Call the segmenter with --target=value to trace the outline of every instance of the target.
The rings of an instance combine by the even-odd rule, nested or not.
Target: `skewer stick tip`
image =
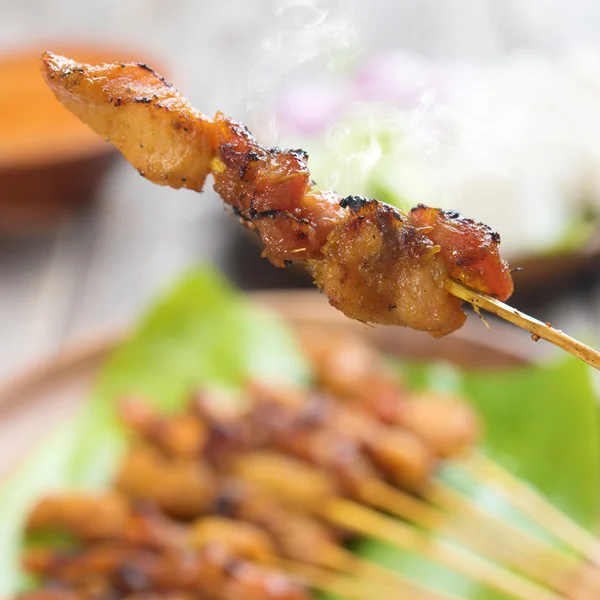
[[[446,286],[449,293],[471,304],[475,310],[483,309],[504,319],[530,332],[533,340],[544,339],[549,342],[578,358],[594,368],[600,370],[600,353],[596,350],[569,336],[560,330],[556,329],[549,323],[544,323],[488,295],[471,289],[461,283],[454,280],[448,280]]]

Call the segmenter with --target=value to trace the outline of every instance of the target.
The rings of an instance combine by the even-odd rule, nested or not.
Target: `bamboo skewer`
[[[559,592],[564,584],[564,576],[580,567],[580,560],[552,547],[530,534],[507,523],[496,523],[483,512],[479,513],[466,502],[471,509],[468,513],[468,519],[456,519],[457,514],[449,514],[406,493],[391,487],[380,481],[373,481],[363,488],[363,499],[368,503],[427,529],[445,534],[458,541],[485,554],[487,557],[511,566],[527,576]]]
[[[547,589],[466,550],[440,539],[431,538],[414,527],[387,517],[348,500],[337,500],[322,509],[321,513],[324,518],[338,525],[360,534],[383,541],[402,549],[410,551],[437,562],[479,582],[519,600],[558,600],[565,597]]]
[[[353,586],[368,586],[371,593],[375,590],[377,599],[390,596],[395,597],[401,592],[403,598],[418,600],[461,600],[456,596],[444,592],[425,587],[390,571],[386,573],[394,577],[388,580],[379,580],[375,581],[362,572],[364,566],[370,564],[363,561],[359,568],[353,572],[344,570],[341,574],[332,572],[323,568],[278,557],[274,557],[274,564],[286,571],[307,578],[307,583],[321,581],[332,580],[332,574],[336,579],[336,584],[342,581],[347,582]],[[371,564],[375,569],[374,573],[381,574],[377,572],[378,565]]]
[[[382,583],[384,582],[397,588],[410,591],[417,594],[425,594],[426,592],[420,584],[376,564],[361,559],[347,550],[339,546],[331,547],[332,552],[329,552],[322,566],[350,574],[355,577],[362,577],[375,579]]]
[[[400,590],[409,592],[419,598],[425,598],[433,600],[458,600],[451,596],[425,588],[422,584],[379,565],[362,559],[343,547],[332,544],[324,553],[319,555],[319,567],[334,570],[352,577],[369,579],[370,581]]]
[[[360,503],[342,498],[328,485],[326,477],[313,467],[289,458],[270,453],[257,452],[240,459],[232,469],[235,474],[245,485],[256,486],[261,492],[292,504],[302,511],[307,511],[356,533],[388,542],[400,548],[412,551],[439,562],[475,580],[518,598],[530,600],[548,600],[563,597],[565,582],[581,568],[581,561],[524,534],[503,545],[496,536],[490,539],[490,528],[473,526],[472,511],[458,510],[458,519],[427,503],[375,479],[363,480],[356,488],[356,496]],[[348,556],[338,546],[330,545],[326,553],[320,552],[320,566],[355,573],[357,565],[349,564]],[[306,488],[313,488],[312,494],[295,488],[294,494],[280,484],[290,473],[294,473],[304,481]],[[445,535],[448,528],[465,548],[444,539],[431,538],[414,525]],[[366,505],[375,506],[413,523],[409,525],[386,516]],[[494,564],[490,559],[506,563],[522,572],[522,576],[512,572],[503,565]],[[483,548],[486,556],[479,557],[472,552]],[[487,525],[489,520],[480,517]]]
[[[408,587],[394,586],[377,583],[352,576],[342,575],[317,567],[278,557],[274,557],[268,562],[291,579],[320,591],[344,597],[350,600],[378,600],[389,597],[400,597],[407,600],[460,600],[446,594],[438,594],[434,592],[420,591]]]
[[[515,507],[583,557],[588,560],[600,565],[600,539],[587,531],[554,506],[532,488],[492,461],[480,454],[474,454],[462,463],[478,480],[488,487],[497,490]],[[465,498],[465,504],[469,503]]]
[[[555,329],[548,323],[544,323],[517,310],[485,294],[473,290],[454,280],[449,280],[446,284],[448,291],[453,295],[471,304],[476,308],[481,308],[502,318],[530,332],[535,340],[542,338],[578,358],[596,369],[600,369],[600,353],[596,350],[571,337],[560,330]]]

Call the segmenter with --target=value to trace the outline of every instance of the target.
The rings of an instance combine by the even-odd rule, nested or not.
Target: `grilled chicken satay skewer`
[[[511,295],[513,287],[510,270],[498,253],[499,236],[484,225],[460,217],[457,213],[419,206],[406,214],[380,202],[356,197],[342,198],[335,193],[315,190],[310,180],[306,153],[262,147],[243,126],[218,113],[213,120],[196,111],[161,77],[143,64],[84,65],[47,52],[42,58],[45,79],[63,105],[118,148],[141,175],[158,184],[202,191],[206,177],[213,174],[216,191],[246,226],[257,231],[265,245],[263,255],[278,267],[291,263],[303,263],[333,305],[351,318],[370,323],[401,325],[443,336],[461,327],[466,317],[461,307],[461,299],[491,307],[488,296],[502,302]],[[600,354],[559,331],[516,315],[497,303],[494,311],[595,366],[600,366]]]
[[[351,600],[377,600],[384,595],[394,594],[393,588],[379,587],[352,577],[341,576],[328,571],[275,557],[267,564],[256,563],[241,554],[237,554],[216,538],[193,557],[189,553],[157,555],[146,550],[118,544],[91,547],[75,553],[65,553],[44,549],[37,549],[27,552],[24,559],[27,569],[34,574],[78,587],[85,586],[86,580],[100,579],[107,585],[120,579],[120,572],[128,569],[153,589],[153,599],[155,591],[172,592],[179,599],[181,593],[209,592],[210,596],[231,600],[238,598],[251,598],[257,600],[309,600],[313,598],[307,588],[326,593],[340,595]],[[28,600],[34,600],[46,598],[41,590],[25,596]],[[422,600],[423,597],[406,593],[407,600]]]
[[[325,526],[321,526],[308,516],[302,516],[271,502],[263,495],[252,494],[238,485],[235,489],[235,501],[231,496],[232,487],[222,493],[221,510],[245,519],[241,521],[214,515],[200,517],[189,527],[185,527],[155,509],[132,509],[121,493],[109,492],[101,493],[73,492],[47,497],[38,502],[29,517],[28,530],[33,533],[60,532],[68,534],[89,544],[113,544],[114,548],[132,545],[168,553],[191,549],[206,551],[218,544],[230,553],[250,561],[280,567],[284,564],[296,573],[307,573],[311,578],[316,573],[327,573],[318,567],[340,571],[342,578],[327,574],[326,583],[329,587],[323,587],[325,575],[309,580],[313,586],[322,590],[340,593],[343,581],[359,586],[370,586],[385,595],[402,591],[406,599],[423,600],[452,600],[449,595],[435,593],[378,566],[364,561],[334,543]],[[49,558],[53,553],[40,554],[26,555],[26,563],[39,572],[40,556],[46,556],[46,569],[51,569]],[[118,561],[119,552],[111,553],[109,548],[104,554],[108,562]],[[121,480],[132,475],[131,464],[121,476]],[[141,480],[136,476],[134,487],[139,486]],[[148,493],[148,489],[138,489],[138,493]],[[129,487],[128,492],[133,494],[133,488]],[[356,597],[372,597],[364,594]],[[277,555],[283,551],[283,557]]]
[[[236,479],[252,483],[277,495],[284,504],[289,502],[308,511],[321,506],[318,516],[356,533],[370,536],[420,553],[513,596],[530,600],[556,600],[559,596],[506,570],[442,540],[430,540],[415,528],[394,521],[356,503],[338,499],[333,482],[319,472],[278,455],[270,455],[266,460],[273,464],[250,465],[255,456],[237,459],[232,472]],[[211,485],[204,480],[211,478],[212,468],[207,465],[190,472],[177,461],[169,461],[152,449],[143,447],[131,452],[122,465],[119,477],[119,489],[134,496],[148,492],[146,487],[150,481],[150,490],[162,509],[177,516],[189,516],[191,511],[203,512],[215,491],[216,482]],[[184,486],[185,479],[191,479],[193,485]],[[236,514],[247,521],[249,514]],[[173,474],[180,472],[181,482]],[[242,496],[244,503],[248,501],[247,496]],[[317,545],[311,542],[310,548]]]
[[[181,547],[182,530],[172,524],[167,526],[152,513],[140,524],[134,520],[130,526],[126,521],[131,518],[122,499],[115,492],[103,495],[69,494],[44,500],[38,504],[30,519],[29,528],[35,530],[54,529],[59,528],[89,541],[108,541],[134,543],[159,549],[176,550]],[[268,561],[272,547],[261,538],[256,542],[256,531],[252,536],[240,535],[242,528],[237,524],[233,539],[222,526],[209,528],[212,533],[207,534],[205,520],[193,525],[189,539],[194,547],[204,549],[215,536],[230,550],[239,555],[242,551],[250,560]],[[59,564],[70,572],[79,568],[84,570],[99,565],[103,568],[118,563],[122,558],[119,548],[129,548],[118,546],[100,546],[98,554],[69,563],[68,557],[59,557]],[[248,496],[247,491],[243,494],[234,494],[235,500],[228,500],[227,505],[237,504],[246,516],[260,524],[265,522],[256,514],[256,510],[272,519],[278,512],[260,497]],[[27,560],[30,569],[36,572],[52,571],[53,561],[48,562],[48,555],[43,555],[40,568],[40,554],[34,552]],[[405,598],[442,598],[438,594],[414,590],[408,585]],[[337,584],[337,578],[328,577],[327,581],[334,587],[324,587],[328,582],[312,581],[312,585],[321,589],[341,591],[344,584]],[[258,481],[263,486],[267,480],[270,490],[274,480],[270,475],[266,481],[262,475]],[[305,551],[315,551],[316,545],[310,545]],[[304,568],[296,563],[296,573]],[[384,582],[379,582],[379,591]],[[307,499],[305,490],[302,498]]]
[[[431,531],[444,531],[446,535],[482,552],[489,557],[509,565],[537,580],[558,589],[564,584],[564,574],[581,566],[578,559],[555,548],[522,530],[505,523],[500,524],[482,514],[470,510],[468,519],[456,519],[455,514],[443,512],[412,494],[392,486],[383,479],[383,475],[429,498],[435,457],[427,458],[417,440],[408,432],[383,426],[369,419],[368,414],[352,411],[341,404],[320,396],[312,403],[296,390],[266,388],[262,386],[253,404],[256,408],[251,425],[265,440],[271,433],[269,442],[277,449],[314,464],[345,487],[348,495],[356,500],[389,512]],[[376,461],[380,472],[371,465],[365,452]],[[312,426],[308,425],[311,415],[314,422]]]
[[[264,463],[261,468],[248,468],[252,459],[240,457],[227,469],[235,478],[260,487],[277,496],[284,504],[288,502],[309,512],[320,506],[318,516],[336,525],[344,527],[357,534],[370,536],[417,552],[514,597],[530,600],[557,600],[560,596],[450,543],[440,540],[431,540],[415,528],[393,520],[359,504],[338,498],[335,485],[317,470],[308,467],[280,456],[268,470]],[[218,484],[213,468],[199,459],[170,459],[151,447],[140,446],[132,450],[124,460],[117,481],[118,489],[132,498],[149,496],[163,511],[176,517],[189,518],[209,511],[217,493]]]
[[[224,505],[217,501],[219,490],[218,474],[198,455],[193,457],[189,455],[166,456],[152,446],[138,445],[129,452],[122,462],[116,483],[117,489],[128,497],[150,501],[167,514],[176,518],[192,518],[209,513],[215,505]],[[330,529],[307,517],[302,519],[275,507],[266,510],[265,502],[259,497],[258,502],[247,493],[242,496],[244,512],[230,515],[266,529],[271,537],[277,538],[279,549],[289,558],[296,561],[310,562],[315,566],[333,569],[350,576],[370,579],[374,582],[410,588],[411,593],[423,593],[417,585],[394,574],[360,559],[336,544],[336,539],[330,535]],[[32,518],[39,527],[40,517],[34,512]],[[257,520],[257,512],[267,520]]]
[[[127,482],[125,491],[142,498],[149,494],[151,500],[157,503],[161,509],[179,516],[189,517],[206,510],[211,503],[211,498],[215,491],[215,486],[208,484],[205,480],[210,478],[211,469],[206,467],[200,468],[196,461],[191,461],[180,456],[175,460],[166,461],[158,448],[156,453],[148,455],[145,451],[141,455],[136,451],[137,460],[126,460],[123,466],[124,471],[119,478],[122,487]],[[46,519],[56,519],[56,515],[69,515],[78,524],[84,523],[88,527],[90,519],[82,519],[81,503],[75,507],[72,502],[61,508],[51,504],[41,507],[42,514],[46,513]],[[260,473],[262,486],[265,481],[281,485],[281,471],[273,477],[273,469],[251,469],[254,478]],[[110,510],[98,510],[98,506],[94,506],[94,516],[97,520],[103,514],[113,518],[123,512],[115,508],[114,501]],[[315,486],[304,486],[306,476],[299,478],[301,495],[294,494],[293,498],[307,498],[307,491]],[[368,519],[380,517],[367,510],[353,524],[368,528],[372,526],[364,523],[365,513]],[[43,520],[40,515],[34,513],[31,520],[40,524]],[[292,472],[286,463],[284,470],[287,475]],[[113,531],[120,531],[123,527],[113,527]],[[168,431],[173,429],[167,426],[161,430]],[[183,452],[180,444],[175,451]],[[322,490],[317,485],[317,493],[321,494]],[[164,492],[164,487],[168,488],[166,496]],[[391,532],[387,536],[397,537]],[[348,510],[348,503],[342,510]],[[169,474],[168,482],[164,477]],[[184,417],[180,424],[186,422]],[[246,508],[248,499],[244,500]]]
[[[358,434],[364,441],[384,442],[383,452],[389,455],[391,449],[385,445],[386,436],[374,430],[365,413],[350,421],[343,414],[336,425],[335,420],[339,415],[324,397],[312,403],[296,390],[273,389],[253,386],[254,398],[250,421],[210,412],[211,402],[203,401],[201,396],[194,401],[194,409],[199,412],[205,423],[190,414],[162,417],[143,403],[130,399],[121,404],[121,412],[126,424],[147,439],[175,456],[198,456],[211,436],[207,429],[213,427],[229,440],[223,440],[209,453],[227,462],[233,453],[226,446],[233,446],[234,454],[254,449],[254,436],[263,444],[268,437],[278,448],[315,464],[345,485],[350,483],[350,495],[358,500],[394,513],[411,522],[433,531],[443,529],[451,536],[495,559],[510,565],[530,577],[558,590],[564,589],[572,573],[579,571],[582,563],[576,558],[565,554],[533,536],[507,524],[499,523],[476,511],[467,500],[436,483],[427,498],[451,510],[449,517],[434,507],[385,483],[358,453],[349,461],[348,449],[356,445],[357,439],[339,439],[339,430]],[[321,543],[322,549],[318,554],[323,566],[352,571],[349,556],[331,543],[326,551]],[[400,455],[411,447],[402,448],[402,439],[395,436],[392,445],[397,461],[386,460],[386,468],[415,470],[415,466]],[[452,443],[447,435],[432,444],[447,456],[449,448],[463,449],[465,433],[459,426],[458,440]],[[359,350],[347,342],[340,346],[344,358]],[[395,391],[396,383],[381,374],[380,392],[384,383],[390,386],[388,395]],[[423,476],[409,476],[408,481],[422,484],[429,471],[426,467]],[[360,353],[363,365],[370,363],[364,349]],[[335,349],[329,340],[330,357],[335,358]],[[441,416],[450,424],[448,412],[440,410]],[[466,514],[467,519],[456,521],[455,514]],[[325,381],[327,369],[322,368],[320,378]],[[304,556],[292,555],[295,560],[307,560]],[[450,410],[458,410],[457,404],[449,404]],[[429,403],[428,407],[439,408],[443,406]],[[387,416],[391,418],[392,409],[388,406]],[[341,456],[335,448],[345,448]],[[318,546],[316,540],[307,546]]]
[[[375,564],[362,560],[336,543],[324,528],[309,518],[287,513],[285,508],[271,504],[263,498],[254,498],[247,493],[237,495],[239,512],[231,512],[232,516],[250,521],[268,530],[270,534],[278,539],[280,548],[284,548],[284,555],[294,560],[336,570],[356,576],[369,578],[408,588],[412,593],[441,599],[440,594],[424,589],[418,584]],[[253,427],[249,422],[223,420],[204,423],[198,419],[198,404],[194,403],[194,415],[189,414],[166,416],[158,414],[146,403],[134,398],[128,398],[121,402],[120,409],[121,418],[130,429],[175,459],[198,459],[204,451],[207,443],[211,446],[209,429],[211,425],[228,437],[226,443],[235,445],[235,454],[254,447],[242,439],[248,426]],[[139,472],[153,467],[147,463],[156,459],[156,455],[143,457],[146,451],[142,450],[125,460],[121,477],[127,492],[132,493],[128,486],[132,483],[136,486],[140,485]],[[209,454],[218,457],[218,462],[226,464],[233,454],[221,441],[212,449],[208,449]],[[147,473],[143,479],[150,480],[158,479],[158,473]],[[216,503],[222,508],[227,504],[225,493],[220,501]],[[204,406],[201,411],[205,419],[209,415]],[[237,506],[230,499],[229,506]],[[284,524],[283,530],[278,529],[279,524]],[[259,435],[263,435],[265,429],[261,428]]]
[[[251,484],[276,496],[284,505],[292,501],[296,507],[312,511],[315,506],[323,506],[323,511],[319,510],[318,515],[351,531],[387,541],[405,549],[411,549],[440,562],[468,576],[483,582],[515,597],[531,600],[555,600],[560,597],[534,584],[469,553],[442,541],[432,541],[412,528],[391,520],[359,505],[348,501],[336,500],[326,479],[321,479],[318,472],[312,471],[308,478],[321,480],[316,486],[305,486],[307,476],[298,481],[290,479],[289,462],[285,466],[285,474],[280,471],[273,477],[273,470],[247,468],[249,464],[240,462],[233,472],[237,480]],[[237,497],[237,516],[263,526],[267,524],[262,518],[271,518],[275,508],[265,507],[263,498],[254,498],[246,491]],[[119,480],[138,487],[141,463],[137,460],[125,462]],[[324,565],[333,568],[344,568],[341,562],[327,554]],[[160,480],[158,474],[165,471],[164,464],[156,473],[144,473],[144,479]],[[174,506],[164,503],[164,498],[159,495],[156,501],[163,502],[161,508],[174,511]],[[288,487],[291,480],[297,485],[296,493]],[[306,548],[312,552],[317,544],[312,543]],[[256,515],[257,505],[262,517]],[[183,514],[179,507],[175,514]],[[289,523],[283,529],[288,532]],[[284,474],[288,479],[281,479]],[[189,499],[184,504],[188,506]]]
[[[569,575],[581,566],[579,561],[516,529],[481,518],[476,521],[471,513],[468,520],[456,520],[430,505],[385,483],[373,468],[366,463],[355,440],[339,436],[334,429],[341,426],[342,431],[358,431],[364,444],[371,439],[384,441],[384,452],[388,457],[386,461],[387,468],[416,470],[401,454],[409,448],[402,447],[402,437],[394,436],[390,448],[383,431],[377,431],[363,413],[351,421],[344,414],[337,425],[331,420],[337,416],[325,398],[319,398],[316,403],[319,416],[314,413],[314,405],[296,390],[254,388],[256,398],[252,405],[256,410],[251,421],[220,419],[214,413],[212,422],[208,403],[197,400],[195,405],[210,425],[229,436],[229,444],[235,446],[234,453],[251,451],[253,447],[252,439],[244,438],[244,432],[252,431],[262,445],[269,437],[276,447],[317,465],[342,485],[347,487],[346,493],[357,500],[393,513],[431,531],[441,530],[492,558],[511,565],[524,574],[555,589],[562,590]],[[174,419],[182,426],[184,417],[161,418],[144,405],[130,400],[122,405],[122,414],[128,424],[150,439],[159,431],[174,431],[168,423]],[[326,548],[321,542],[320,558],[329,562],[319,564],[344,570],[351,556],[341,556],[337,546]],[[231,460],[231,453],[222,440],[218,447],[209,453],[226,462]],[[257,472],[268,474],[269,462],[257,466]],[[410,476],[409,481],[423,483],[423,476]],[[330,430],[319,428],[319,419],[322,424],[329,423]],[[350,460],[349,448],[356,448],[356,454]],[[300,560],[307,558],[295,555],[293,559]],[[267,517],[277,510],[266,511]],[[318,546],[314,540],[308,547]],[[345,448],[341,455],[337,448]],[[430,475],[426,468],[424,476]]]

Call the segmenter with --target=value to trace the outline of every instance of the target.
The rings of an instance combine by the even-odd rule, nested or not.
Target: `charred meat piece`
[[[347,333],[325,336],[315,327],[302,329],[300,339],[321,386],[348,405],[357,407],[383,423],[402,426],[412,432],[438,456],[446,458],[459,455],[474,443],[479,433],[479,421],[472,407],[460,398],[432,392],[414,394],[404,387],[397,376],[386,367],[378,353],[361,339]]]
[[[440,253],[440,246],[433,243],[427,235],[412,225],[398,210],[371,199],[350,207],[348,216],[331,232],[322,251],[324,256],[321,260],[311,261],[310,268],[317,284],[329,298],[331,304],[348,316],[360,321],[394,325],[402,325],[441,336],[461,327],[466,317],[461,308],[461,301],[447,292],[443,284],[448,276],[446,265]]]

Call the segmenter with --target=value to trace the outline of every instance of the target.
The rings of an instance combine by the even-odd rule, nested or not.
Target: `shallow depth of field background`
[[[590,0],[446,0],[411,0],[367,2],[360,0],[207,1],[121,0],[78,2],[67,0],[17,2],[0,0],[0,53],[28,47],[34,54],[74,42],[125,48],[143,62],[160,65],[170,79],[198,109],[212,115],[217,109],[248,123],[257,135],[270,142],[293,139],[288,122],[279,121],[286,112],[279,101],[299,81],[342,81],[373,58],[401,50],[407,66],[444,64],[467,65],[478,74],[505,73],[499,85],[510,111],[494,96],[494,111],[486,111],[484,94],[481,128],[463,132],[477,140],[473,157],[489,156],[471,209],[477,212],[477,201],[493,208],[486,219],[508,239],[513,234],[514,253],[536,251],[526,241],[528,227],[550,242],[558,225],[585,199],[593,202],[600,185],[594,178],[594,160],[600,156],[600,138],[592,135],[600,119],[590,108],[590,96],[600,89],[600,47],[595,46],[600,28],[600,4]],[[225,212],[209,185],[204,195],[152,186],[120,159],[105,178],[95,200],[66,215],[56,229],[33,237],[6,233],[0,239],[0,378],[4,379],[32,361],[52,353],[72,339],[128,325],[155,294],[189,266],[203,261],[214,263],[239,285],[248,288],[308,285],[306,279],[294,271],[277,271],[259,258],[260,248]],[[599,291],[592,269],[566,290],[522,300],[538,316],[593,341],[600,331]],[[489,132],[508,131],[503,157],[522,133],[522,154],[495,173],[495,156],[487,151],[501,147]],[[418,119],[424,106],[444,118],[444,106],[430,103],[426,83],[405,111]],[[551,100],[537,111],[538,96],[529,74],[547,84]],[[522,126],[536,117],[536,138],[529,142]],[[573,80],[588,100],[582,103],[569,86]],[[0,81],[2,91],[19,97],[8,81]],[[423,73],[408,70],[406,87]],[[309,96],[299,110],[313,111]],[[507,127],[491,127],[494,116]],[[461,186],[452,192],[459,196],[467,194]]]

